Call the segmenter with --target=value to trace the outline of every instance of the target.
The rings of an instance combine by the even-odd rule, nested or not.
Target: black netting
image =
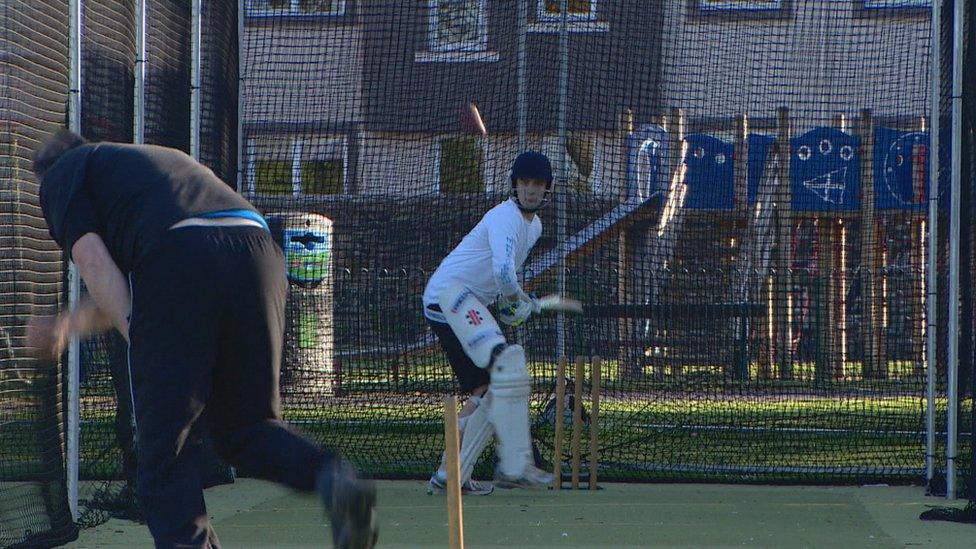
[[[134,66],[136,55],[135,30],[135,1],[91,0],[83,3],[82,62],[82,99],[80,111],[81,115],[81,132],[88,140],[131,142],[133,138],[133,104]]]
[[[964,65],[963,80],[962,169],[961,178],[963,187],[968,189],[970,200],[966,205],[966,218],[969,229],[963,234],[968,247],[968,255],[963,255],[964,261],[961,268],[968,271],[968,299],[963,308],[962,321],[966,329],[968,350],[965,355],[968,377],[964,385],[967,389],[969,397],[962,410],[962,424],[969,427],[968,467],[963,468],[967,490],[966,494],[970,503],[970,508],[976,507],[976,444],[973,440],[973,433],[976,433],[976,296],[971,289],[972,273],[976,271],[976,229],[973,225],[972,221],[976,204],[972,199],[976,188],[976,72],[973,68],[976,64],[976,10],[969,8],[964,27]]]
[[[489,208],[508,197],[510,163],[523,147],[545,151],[561,169],[551,204],[541,212],[544,234],[526,263],[524,284],[539,295],[561,291],[584,302],[581,316],[540,315],[508,335],[527,347],[533,379],[533,432],[540,460],[554,460],[552,402],[558,357],[603,357],[600,450],[600,478],[615,480],[834,483],[920,481],[925,475],[925,388],[929,367],[937,378],[936,479],[945,474],[946,330],[940,320],[935,365],[927,362],[929,200],[939,195],[938,318],[946,318],[952,2],[942,7],[940,147],[930,150],[931,9],[903,0],[609,2],[569,0],[565,103],[561,106],[559,0],[477,1],[246,0],[240,52],[235,2],[203,2],[200,159],[264,210],[289,257],[290,290],[282,384],[286,417],[319,442],[340,448],[361,467],[382,478],[422,478],[435,467],[443,443],[440,398],[457,388],[445,359],[422,317],[420,295],[436,265]],[[0,205],[0,216],[14,216],[15,246],[1,248],[4,316],[12,319],[4,360],[4,397],[3,436],[26,436],[16,425],[41,425],[34,411],[59,409],[40,373],[25,365],[21,332],[28,304],[53,310],[61,295],[61,263],[40,221],[33,178],[17,175],[39,133],[63,119],[66,81],[65,5],[30,19],[11,7],[3,11],[5,35],[37,69],[4,63],[5,76],[23,84],[3,100],[25,120],[7,130],[4,190],[16,196]],[[90,0],[84,10],[82,131],[92,139],[132,140],[133,109],[145,108],[145,141],[190,150],[190,3],[148,2],[145,104],[132,102],[138,68],[133,1]],[[137,516],[131,492],[132,443],[122,345],[112,335],[89,342],[82,354],[82,504],[95,522],[110,513]],[[961,454],[971,455],[972,306],[965,305],[962,355]],[[45,454],[23,438],[13,439],[27,450],[20,469],[5,469],[3,495]],[[970,266],[972,226],[965,224],[964,258]],[[57,509],[41,496],[30,512]],[[929,174],[930,155],[939,154],[940,173]],[[525,65],[519,66],[520,26],[524,31]],[[486,135],[474,123],[472,105],[484,120]],[[490,459],[475,474],[489,475]]]
[[[82,423],[79,444],[79,474],[82,480],[78,490],[79,508],[77,523],[89,527],[103,522],[111,516],[136,517],[138,513],[131,486],[134,486],[134,452],[131,422],[125,350],[116,336],[99,336],[84,342],[81,349],[79,378],[81,382],[80,407]],[[81,133],[90,140],[132,142],[134,138],[134,89],[137,52],[136,35],[136,0],[124,1],[104,0],[83,2],[82,48],[82,78]],[[100,418],[116,418],[105,423]]]
[[[584,315],[559,324],[549,315],[511,334],[530,351],[536,414],[549,403],[559,355],[605,358],[601,470],[605,478],[624,480],[785,480],[803,483],[919,480],[924,471],[925,302],[930,12],[883,2],[627,2],[570,2],[565,148],[560,143],[559,2],[528,2],[524,93],[519,94],[518,10],[481,2],[449,1],[421,4],[389,2],[252,3],[248,7],[242,56],[244,107],[244,192],[272,216],[286,214],[300,227],[302,215],[327,217],[330,270],[319,288],[292,287],[310,318],[332,317],[318,333],[322,390],[291,395],[285,412],[327,443],[337,444],[367,469],[389,476],[421,476],[434,466],[440,447],[439,398],[454,387],[448,366],[422,320],[419,296],[432,270],[489,207],[506,198],[509,165],[522,145],[541,150],[557,161],[565,149],[569,166],[542,218],[545,233],[527,262],[526,285],[541,295],[563,287],[586,304]],[[552,422],[539,415],[534,436],[544,458],[551,459]],[[476,104],[489,133],[482,137],[466,116],[468,102]],[[285,369],[305,369],[307,354],[294,352]],[[525,108],[524,145],[520,144],[520,108]],[[311,326],[298,322],[298,340]]]
[[[142,518],[135,491],[135,435],[125,342],[115,333],[89,339],[83,347],[81,361],[81,402],[82,426],[80,458],[79,523],[85,526],[99,524],[112,516],[137,520]],[[188,38],[191,24],[191,8],[188,2],[147,3],[143,137],[146,143],[169,146],[190,152],[190,125],[191,52]],[[236,169],[236,6],[230,2],[206,2],[201,24],[206,30],[202,47],[202,95],[200,151],[201,160],[231,183]],[[121,141],[132,141],[135,118],[132,101],[135,91],[134,73],[139,67],[136,54],[134,5],[124,2],[107,2],[105,8],[118,11],[109,17],[118,27],[109,32],[87,19],[83,34],[92,42],[121,40],[110,48],[119,60],[111,65],[117,74],[112,85],[98,87],[94,82],[85,87],[86,103],[81,111],[86,120],[120,119],[128,134],[107,135],[89,126],[85,137]],[[207,452],[214,463],[206,482],[212,484],[232,480],[229,471]],[[86,81],[96,77],[86,73]]]
[[[64,123],[68,91],[67,2],[50,2],[43,5],[16,2],[0,8],[2,55],[0,62],[0,121],[0,313],[0,449],[0,547],[22,545],[37,547],[58,545],[76,538],[77,532],[68,508],[63,452],[64,436],[64,407],[62,401],[62,376],[55,366],[33,360],[26,346],[25,327],[31,314],[49,314],[55,312],[63,294],[61,254],[49,237],[39,207],[38,186],[30,170],[32,152],[42,136]]]
[[[974,251],[974,228],[972,222],[974,211],[973,193],[976,188],[976,135],[974,131],[976,112],[973,99],[976,92],[976,73],[972,69],[976,48],[976,35],[972,31],[975,14],[971,8],[966,11],[962,26],[962,85],[960,127],[961,138],[960,155],[960,239],[960,304],[958,391],[958,448],[955,461],[958,474],[955,495],[970,500],[966,506],[935,507],[921,514],[922,520],[939,520],[976,523],[976,447],[973,443],[972,433],[976,431],[976,347],[976,318],[972,285],[972,274],[976,266],[976,255]],[[951,58],[941,63],[942,80],[940,88],[945,139],[949,138],[954,115],[952,108],[952,73],[953,63]],[[947,2],[941,21],[944,48],[951,46],[955,20],[954,2]],[[928,488],[931,493],[945,495],[947,491],[944,478],[947,463],[937,463],[938,474]],[[947,143],[940,158],[947,163],[953,160]],[[951,174],[948,164],[944,164],[942,177],[948,180]],[[949,386],[943,378],[943,386]],[[941,430],[947,429],[943,422]]]
[[[238,60],[238,31],[237,2],[231,0],[202,2],[201,26],[204,30],[201,60],[202,75],[201,90],[201,127],[200,160],[226,182],[235,188],[237,181],[238,99],[239,95]]]
[[[146,3],[145,120],[144,143],[168,146],[190,152],[190,81],[191,63],[190,52],[191,12],[190,3],[184,0],[160,0]]]

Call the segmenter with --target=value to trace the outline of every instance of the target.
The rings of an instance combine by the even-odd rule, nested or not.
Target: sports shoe
[[[339,461],[333,466],[320,472],[317,487],[319,493],[323,500],[332,528],[334,546],[338,549],[370,549],[375,546],[378,536],[378,523],[375,510],[376,496],[376,488],[373,482],[359,479],[352,467],[344,462]]]
[[[536,467],[532,464],[527,464],[521,476],[517,477],[510,477],[502,474],[496,471],[495,481],[495,485],[501,488],[514,488],[543,489],[552,487],[554,480],[553,475]]]
[[[489,482],[470,479],[461,486],[461,495],[469,495],[476,496],[487,495],[493,492],[494,488],[493,484]],[[427,494],[442,494],[446,493],[446,480],[442,479],[435,473],[431,478],[428,485]]]

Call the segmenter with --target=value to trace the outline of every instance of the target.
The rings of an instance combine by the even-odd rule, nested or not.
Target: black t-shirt
[[[76,240],[88,232],[97,233],[103,240],[116,263],[123,272],[132,272],[146,256],[157,239],[175,223],[184,219],[209,212],[240,209],[257,211],[251,204],[222,181],[210,170],[179,150],[159,146],[106,143],[84,145],[68,151],[45,173],[40,188],[41,207],[51,235],[69,255]]]

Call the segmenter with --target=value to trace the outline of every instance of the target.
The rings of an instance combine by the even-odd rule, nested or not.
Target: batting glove
[[[540,310],[537,300],[531,296],[525,296],[525,298],[510,302],[500,304],[498,309],[500,321],[509,326],[516,327],[521,325],[528,319],[531,314]]]

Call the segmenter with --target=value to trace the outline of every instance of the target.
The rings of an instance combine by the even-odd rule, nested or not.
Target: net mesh
[[[959,440],[954,462],[958,473],[955,495],[968,498],[969,504],[961,508],[957,506],[935,507],[923,512],[920,517],[924,520],[942,520],[960,522],[976,522],[976,447],[973,443],[972,434],[976,428],[976,382],[974,332],[976,317],[973,313],[972,272],[974,267],[972,214],[973,206],[973,189],[976,176],[974,126],[976,115],[972,98],[976,87],[975,74],[969,69],[976,54],[976,37],[972,31],[975,14],[971,8],[965,11],[965,18],[961,23],[963,72],[960,118],[961,145],[960,150],[960,225],[959,229],[960,281],[959,367],[957,380],[958,396],[957,411]],[[948,144],[955,115],[952,109],[952,78],[953,60],[943,57],[940,64],[940,108],[943,138]],[[940,26],[942,35],[943,51],[950,51],[956,18],[954,2],[948,2],[943,8]],[[946,461],[936,461],[936,476],[928,483],[927,492],[936,495],[946,495]],[[940,149],[941,184],[947,186],[952,173],[952,149],[947,145]],[[941,421],[939,431],[948,431],[946,421]]]
[[[229,184],[236,187],[238,150],[238,63],[238,15],[237,2],[230,0],[202,2],[201,25],[204,30],[201,48],[201,95],[200,160]]]
[[[56,545],[76,538],[77,529],[71,520],[64,483],[62,379],[58,369],[32,359],[26,347],[25,330],[29,315],[55,312],[62,296],[62,272],[61,253],[49,238],[39,207],[37,182],[30,173],[30,156],[42,136],[64,122],[68,89],[66,36],[68,21],[66,4],[60,1],[43,4],[13,3],[0,8],[0,82],[0,186],[0,383],[0,447],[4,458],[0,460],[0,546],[24,545],[38,547]]]
[[[963,72],[962,155],[960,178],[967,200],[963,202],[963,223],[962,240],[965,244],[961,254],[962,260],[961,268],[967,275],[960,281],[965,289],[961,318],[963,325],[960,337],[961,355],[967,375],[964,385],[967,389],[968,401],[963,402],[961,424],[969,427],[968,448],[963,449],[968,461],[963,471],[970,511],[976,509],[976,444],[973,439],[973,431],[976,427],[976,297],[972,290],[972,274],[976,266],[976,229],[973,225],[973,214],[976,209],[972,198],[976,189],[976,72],[971,68],[976,61],[976,14],[970,5],[963,27],[964,31],[963,67],[971,67]],[[976,513],[971,513],[972,522],[976,522]]]
[[[118,334],[93,337],[82,343],[79,363],[81,428],[79,439],[79,475],[83,480],[78,489],[79,508],[77,522],[87,528],[103,522],[113,514],[134,519],[134,499],[126,484],[133,481],[135,468],[131,408],[129,398],[125,348],[120,345]],[[83,2],[81,56],[82,100],[80,108],[81,132],[87,139],[126,142],[134,141],[134,98],[136,47],[136,1],[103,0]]]
[[[101,72],[83,70],[87,102],[82,107],[83,120],[120,120],[117,133],[104,133],[105,124],[83,124],[82,133],[91,138],[125,142],[133,140],[135,117],[132,103],[137,70],[145,70],[144,118],[141,122],[143,142],[191,151],[191,52],[188,40],[191,24],[191,6],[185,2],[150,2],[146,14],[146,55],[142,61],[136,53],[135,2],[90,3],[90,10],[102,8],[111,12],[107,18],[116,28],[98,28],[95,17],[86,19],[83,37],[94,42],[108,42],[111,61],[100,60]],[[135,492],[136,442],[125,341],[115,333],[88,339],[82,348],[81,369],[82,390],[81,401],[82,426],[80,460],[82,483],[79,492],[79,525],[88,526],[99,524],[111,517],[139,520],[143,519]],[[237,52],[237,11],[234,2],[204,2],[200,25],[206,29],[201,46],[201,93],[199,152],[201,161],[232,183],[231,174],[236,173]],[[207,451],[211,469],[205,479],[210,486],[232,480],[231,472]],[[97,81],[97,76],[104,76],[119,88]],[[88,48],[92,52],[102,51],[95,47]]]
[[[526,147],[546,152],[559,173],[550,206],[540,212],[544,230],[522,273],[525,287],[539,295],[558,292],[584,301],[582,316],[540,315],[505,335],[527,347],[533,384],[532,421],[536,455],[544,465],[569,460],[569,443],[554,456],[554,393],[557,359],[603,357],[598,473],[604,480],[838,483],[921,481],[925,472],[925,379],[931,365],[937,377],[937,456],[945,455],[946,330],[939,330],[936,365],[927,364],[928,201],[939,195],[938,316],[946,319],[949,109],[943,101],[939,150],[929,151],[931,8],[911,0],[820,1],[698,0],[690,2],[567,0],[567,47],[560,50],[560,0],[528,0],[510,5],[481,0],[378,1],[245,0],[241,51],[237,52],[237,5],[229,1],[204,2],[200,159],[264,211],[286,251],[290,278],[282,385],[285,416],[317,441],[341,450],[362,469],[384,478],[423,478],[436,466],[443,443],[441,397],[458,390],[445,358],[423,319],[420,295],[437,264],[489,208],[509,197],[511,160]],[[39,464],[60,457],[60,381],[27,360],[22,337],[28,307],[52,312],[61,298],[62,264],[39,215],[34,178],[21,172],[39,134],[64,120],[66,6],[31,9],[31,26],[20,3],[2,10],[5,41],[31,53],[41,78],[31,77],[13,54],[1,74],[27,91],[2,97],[18,123],[4,126],[2,191],[15,197],[0,203],[8,246],[0,247],[4,328],[1,437],[25,451],[17,466],[0,465],[1,546],[45,530],[71,535],[62,500]],[[134,445],[124,348],[115,335],[86,342],[82,355],[81,524],[95,524],[110,515],[139,516],[131,493]],[[88,138],[128,141],[134,138],[132,87],[137,73],[135,0],[91,0],[84,3],[82,129]],[[148,2],[144,141],[190,151],[190,9],[187,2]],[[949,98],[951,3],[943,8],[941,95]],[[971,454],[970,419],[963,419],[961,454]],[[970,383],[972,344],[967,344],[960,383]],[[27,526],[9,536],[5,513],[12,512]],[[970,418],[973,393],[965,391],[960,418]],[[928,174],[928,155],[940,154],[940,174]],[[483,459],[474,475],[491,476],[492,459]],[[34,442],[41,425],[51,425],[46,445]],[[471,104],[487,127],[481,134]]]
[[[331,316],[330,326],[319,331],[321,390],[290,394],[285,413],[370,471],[389,476],[421,477],[435,466],[441,445],[439,398],[454,387],[449,367],[423,321],[419,296],[430,273],[482,214],[509,193],[508,167],[521,148],[539,149],[566,167],[550,206],[540,213],[545,232],[526,264],[524,284],[539,295],[562,290],[586,304],[580,317],[541,316],[509,335],[528,349],[533,377],[534,435],[542,459],[552,461],[553,418],[541,413],[551,402],[557,357],[604,357],[600,473],[607,480],[683,480],[845,482],[916,480],[924,471],[925,225],[930,13],[891,2],[569,2],[565,103],[560,105],[560,2],[526,2],[525,68],[519,70],[519,11],[479,1],[266,3],[249,3],[242,55],[244,144],[243,192],[270,215],[331,219],[329,269],[319,287],[291,286],[309,316]],[[469,101],[478,106],[488,135],[479,135],[467,114]],[[285,369],[309,368],[307,355],[293,351]],[[299,321],[297,339],[312,329]],[[475,473],[491,473],[489,459]]]

